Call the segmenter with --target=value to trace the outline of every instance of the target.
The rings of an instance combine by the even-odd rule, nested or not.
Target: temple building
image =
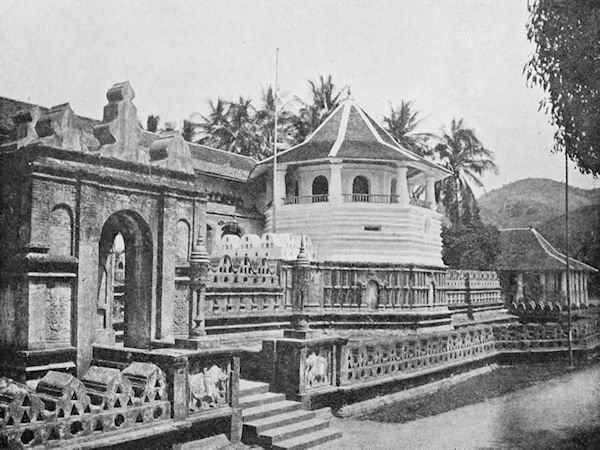
[[[507,302],[539,301],[543,303],[555,303],[565,307],[567,299],[567,263],[566,256],[558,251],[537,231],[533,228],[500,229],[500,238],[501,250],[497,265]],[[571,301],[574,306],[589,306],[588,291],[588,282],[591,274],[598,272],[597,269],[573,258],[569,258],[568,264],[570,274],[569,285]]]
[[[0,448],[68,448],[126,446],[130,448],[203,448],[202,440],[223,436],[217,449],[239,441],[269,449],[303,449],[326,445],[342,436],[329,425],[330,409],[397,390],[417,386],[494,361],[500,352],[510,357],[514,349],[550,347],[553,354],[566,335],[561,323],[524,328],[506,310],[497,272],[449,270],[441,261],[441,216],[436,210],[434,183],[450,175],[447,170],[404,149],[352,100],[345,100],[304,142],[263,161],[188,142],[176,131],[153,133],[141,129],[131,84],[121,81],[108,89],[101,121],[75,115],[68,103],[49,108],[0,98]],[[516,302],[538,294],[546,300],[565,294],[565,258],[533,230],[504,230],[500,265],[506,290]],[[596,269],[570,259],[572,296],[577,304],[587,304],[587,278]],[[591,314],[578,325],[576,348],[585,353],[597,347],[599,319]]]
[[[428,324],[449,327],[450,314],[445,305],[445,269],[441,259],[440,215],[436,210],[434,182],[448,176],[448,171],[404,149],[352,100],[344,101],[306,141],[278,155],[277,180],[273,183],[273,158],[258,163],[251,158],[184,141],[179,132],[150,133],[141,128],[133,100],[135,94],[128,82],[116,84],[108,90],[102,121],[77,116],[67,103],[49,108],[1,98],[2,213],[0,346],[10,355],[3,361],[13,370],[42,371],[47,355],[52,354],[55,366],[85,369],[89,364],[93,343],[145,348],[188,335],[195,312],[190,309],[189,278],[191,247],[200,238],[216,265],[229,256],[229,271],[246,257],[245,270],[274,275],[266,261],[294,261],[302,243],[310,261],[347,265],[315,276],[314,292],[304,305],[317,311],[333,308],[402,310],[408,308],[426,308],[436,316]],[[249,277],[214,277],[215,290],[208,293],[207,325],[214,333],[243,326],[250,329],[280,326],[282,314],[290,316],[292,299],[287,269],[278,268],[275,277],[260,276],[262,291],[251,298],[221,296]],[[388,264],[388,272],[378,272],[373,264]],[[248,316],[263,315],[248,325]]]
[[[279,154],[277,158],[276,180],[273,184],[273,157],[260,161],[250,177],[254,179],[265,179],[267,202],[265,230],[309,235],[314,245],[317,259],[327,261],[393,263],[442,267],[440,230],[441,216],[436,210],[434,183],[449,176],[449,171],[403,148],[352,100],[346,100],[302,143]]]

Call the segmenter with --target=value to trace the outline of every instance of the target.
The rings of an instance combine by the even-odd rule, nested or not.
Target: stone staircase
[[[343,433],[329,428],[329,419],[330,411],[310,411],[302,409],[301,403],[286,400],[285,395],[269,392],[269,384],[244,380],[240,380],[240,405],[242,409],[243,423],[243,442],[247,444],[256,444],[266,449],[283,450],[296,450],[312,448],[340,438]]]

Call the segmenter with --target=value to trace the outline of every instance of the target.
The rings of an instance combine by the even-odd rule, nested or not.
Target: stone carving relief
[[[55,285],[46,289],[46,337],[48,341],[57,342],[70,342],[71,290],[71,286],[67,283],[56,283]]]
[[[227,389],[228,375],[225,370],[216,365],[212,365],[209,369],[205,367],[201,373],[195,374],[189,376],[190,390],[190,409],[193,411],[198,411],[210,408],[218,407],[227,404]]]
[[[305,384],[307,388],[329,385],[330,382],[328,374],[328,362],[326,358],[313,352],[311,352],[307,358],[304,365],[304,376]]]

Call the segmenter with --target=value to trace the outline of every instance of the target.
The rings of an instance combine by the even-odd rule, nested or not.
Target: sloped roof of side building
[[[531,271],[535,272],[546,271],[562,271],[566,270],[566,256],[553,247],[538,231],[533,228],[500,229],[500,238],[501,252],[496,265],[498,270],[517,271]],[[569,268],[576,271],[599,272],[596,268],[570,257],[569,260]]]

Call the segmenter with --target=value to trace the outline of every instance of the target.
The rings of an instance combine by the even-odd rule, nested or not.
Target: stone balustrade
[[[416,379],[422,380],[416,384],[431,381],[431,376],[443,377],[454,371],[497,360],[527,360],[534,354],[556,359],[556,353],[565,355],[568,348],[568,332],[566,323],[528,324],[504,324],[472,326],[450,331],[390,337],[386,336],[348,339],[332,336],[325,336],[306,339],[280,339],[263,341],[261,356],[263,363],[260,367],[265,381],[270,381],[277,390],[304,402],[306,406],[341,404],[348,401],[346,395],[350,392],[367,391],[377,386],[391,386],[399,382],[408,387]],[[572,322],[573,351],[584,355],[600,346],[600,317],[595,316]],[[355,400],[361,397],[352,396]]]
[[[167,398],[167,386],[163,372],[155,364],[134,362],[122,370],[92,366],[81,381],[69,374],[50,371],[39,381],[35,390],[5,378],[0,379],[0,448],[28,448],[42,446],[64,446],[75,440],[80,441],[92,438],[97,439],[104,436],[146,426],[151,427],[170,418],[171,405]]]
[[[449,306],[453,306],[460,307],[469,304],[476,305],[502,304],[503,300],[500,282],[497,272],[491,271],[478,271],[448,270],[446,276],[446,293]]]
[[[417,372],[432,367],[468,360],[477,357],[494,354],[494,335],[490,326],[484,326],[465,329],[448,333],[437,333],[409,336],[387,342],[354,340],[349,342],[345,350],[346,357],[344,361],[345,370],[341,377],[341,385],[363,382],[384,377],[392,377],[412,372]]]

